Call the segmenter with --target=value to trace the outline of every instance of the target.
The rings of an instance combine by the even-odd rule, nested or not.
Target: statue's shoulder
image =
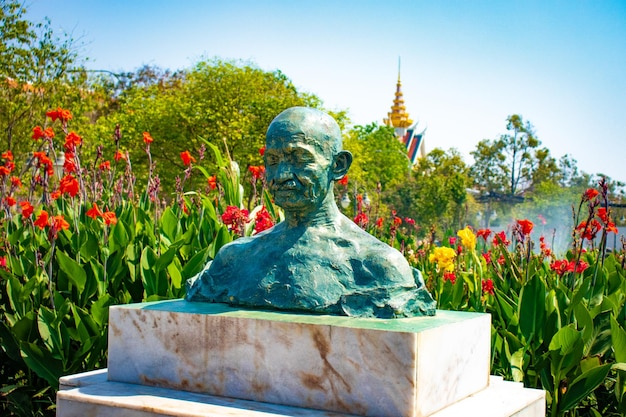
[[[239,262],[249,260],[250,256],[268,247],[272,240],[276,239],[281,227],[278,225],[255,235],[248,237],[241,237],[223,246],[217,253],[213,262],[221,267],[226,266],[232,266],[232,261]]]

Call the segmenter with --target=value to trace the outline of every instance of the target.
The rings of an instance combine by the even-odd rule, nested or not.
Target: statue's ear
[[[338,180],[345,176],[349,169],[351,165],[353,158],[352,154],[348,151],[345,150],[341,151],[335,156],[332,169],[333,176],[333,180]]]

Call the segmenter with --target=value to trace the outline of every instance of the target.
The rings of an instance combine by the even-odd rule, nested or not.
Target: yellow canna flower
[[[447,247],[436,247],[429,257],[429,260],[436,263],[439,270],[452,271],[454,270],[454,260],[456,256],[456,253],[454,249]]]
[[[470,228],[467,225],[464,229],[457,231],[457,235],[461,238],[462,244],[467,250],[474,251],[476,246],[476,236]]]

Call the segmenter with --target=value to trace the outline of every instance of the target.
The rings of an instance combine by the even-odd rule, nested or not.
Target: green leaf
[[[578,323],[578,329],[583,331],[582,336],[583,340],[586,344],[591,341],[592,336],[594,331],[593,321],[589,312],[582,302],[574,306],[574,314]]]
[[[559,412],[564,412],[569,410],[576,406],[581,400],[585,398],[603,382],[611,368],[612,364],[607,364],[590,369],[589,371],[583,373],[572,382],[559,403]]]
[[[56,257],[59,264],[60,269],[67,275],[67,277],[78,290],[80,292],[84,291],[86,280],[86,274],[81,265],[74,260],[68,256],[61,250],[56,250]]]
[[[541,342],[542,331],[545,318],[545,306],[546,290],[545,286],[538,276],[534,275],[522,288],[520,295],[519,313],[519,325],[520,331],[525,338],[528,343],[534,339]]]
[[[49,385],[58,390],[59,379],[63,374],[64,370],[61,361],[55,358],[48,352],[42,349],[34,343],[28,342],[22,342],[20,346],[22,357],[27,366],[39,376],[47,381]]]
[[[91,315],[96,323],[100,326],[105,326],[108,322],[108,318],[109,306],[113,305],[114,301],[109,294],[105,294],[100,297],[92,304],[90,309]]]
[[[524,382],[524,359],[525,349],[520,349],[516,351],[511,355],[511,370],[514,382]]]
[[[622,326],[616,321],[614,317],[611,317],[611,338],[616,362],[626,363],[626,332]]]
[[[168,208],[163,211],[160,221],[161,225],[161,231],[168,237],[170,241],[175,241],[177,237],[178,233],[180,229],[179,221],[176,215],[169,206]]]

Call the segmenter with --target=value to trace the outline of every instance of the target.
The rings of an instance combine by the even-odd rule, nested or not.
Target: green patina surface
[[[251,237],[242,237],[221,248],[213,260],[188,284],[186,300],[195,302],[226,303],[232,306],[356,317],[396,318],[434,315],[436,303],[426,289],[420,273],[409,265],[401,253],[363,230],[338,210],[333,191],[333,183],[345,176],[352,162],[352,154],[342,149],[340,128],[332,117],[316,109],[296,107],[285,110],[272,121],[267,131],[265,155],[266,181],[276,203],[284,210],[285,220],[270,229]]]
[[[366,318],[326,315],[302,314],[289,312],[239,308],[220,303],[188,302],[184,300],[167,300],[154,302],[125,305],[117,308],[165,311],[186,314],[217,315],[230,317],[293,323],[346,327],[373,330],[416,333],[449,324],[456,323],[488,316],[488,314],[438,310],[434,317],[421,317],[390,319]]]

